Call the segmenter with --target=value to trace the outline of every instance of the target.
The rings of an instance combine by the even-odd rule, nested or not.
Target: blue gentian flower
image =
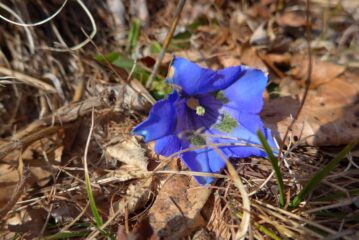
[[[166,81],[173,86],[174,90],[167,98],[159,101],[154,104],[147,119],[134,128],[133,134],[143,136],[145,142],[155,141],[155,152],[164,156],[169,156],[181,150],[189,148],[194,149],[180,154],[180,158],[190,170],[199,172],[216,173],[220,172],[226,165],[220,155],[211,147],[207,145],[206,141],[216,144],[226,157],[239,157],[258,156],[265,157],[266,153],[260,148],[253,146],[261,144],[255,132],[259,129],[264,133],[271,147],[276,148],[270,130],[264,127],[259,115],[263,104],[263,99],[262,95],[268,80],[267,75],[260,70],[244,66],[235,66],[215,71],[201,67],[183,58],[174,57]],[[197,182],[202,185],[210,183],[215,179],[211,177],[195,176]],[[240,140],[248,145],[238,144]]]

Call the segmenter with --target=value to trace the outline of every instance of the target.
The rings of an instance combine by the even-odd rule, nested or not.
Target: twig
[[[279,150],[278,159],[280,159],[286,139],[288,135],[290,130],[292,129],[300,114],[304,106],[309,90],[311,82],[312,68],[312,62],[311,41],[311,32],[310,13],[310,0],[306,0],[306,29],[307,41],[308,61],[307,75],[305,81],[305,89],[301,103],[295,115],[287,129],[284,135],[282,143]]]
[[[149,88],[151,85],[157,73],[159,67],[164,57],[166,51],[172,38],[177,25],[180,18],[180,15],[183,9],[186,0],[179,0],[175,13],[175,17],[170,28],[169,32],[168,32],[164,41],[163,46],[159,55],[154,66],[153,70],[146,83],[146,88]]]

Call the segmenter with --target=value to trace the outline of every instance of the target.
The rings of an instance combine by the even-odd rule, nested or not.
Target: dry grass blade
[[[243,184],[241,179],[237,173],[233,166],[228,160],[226,157],[216,145],[211,143],[208,143],[209,146],[214,149],[214,150],[225,162],[229,173],[232,179],[234,184],[238,189],[241,195],[243,207],[243,211],[242,220],[240,224],[240,227],[238,231],[235,236],[236,239],[244,239],[248,233],[250,224],[251,210],[249,196]]]
[[[67,4],[68,0],[64,0],[63,4],[61,6],[55,13],[43,20],[39,21],[35,23],[23,23],[23,21],[17,22],[11,20],[1,15],[0,14],[0,18],[12,24],[23,27],[32,27],[41,25],[46,23],[46,22],[50,21],[60,13],[65,6]],[[0,3],[0,7],[10,12],[11,9],[7,7],[7,6],[2,3]]]
[[[60,48],[46,47],[42,47],[41,49],[54,51],[57,52],[65,52],[74,51],[78,50],[82,48],[92,40],[90,39],[93,39],[97,32],[97,28],[96,23],[91,13],[84,3],[80,0],[76,0],[76,1],[81,7],[84,11],[89,19],[91,23],[92,29],[92,31],[88,38],[82,42],[74,46],[70,47]]]
[[[88,196],[90,207],[96,222],[98,228],[100,228],[103,224],[102,218],[100,215],[96,205],[91,186],[91,183],[89,174],[87,157],[88,153],[89,146],[94,126],[94,109],[92,109],[91,122],[91,124],[88,137],[86,143],[83,160],[84,168],[84,172],[86,189]]]
[[[35,47],[33,38],[30,31],[28,27],[30,27],[23,24],[25,24],[24,22],[19,15],[14,12],[13,10],[2,3],[0,3],[0,8],[2,8],[8,12],[16,18],[16,19],[20,21],[21,26],[23,26],[26,32],[29,44],[31,54],[32,52],[32,55],[35,51]],[[1,15],[0,14],[0,18],[4,19],[5,20],[14,24],[14,22],[10,20],[5,18]]]
[[[49,93],[56,93],[56,89],[52,86],[46,83],[45,82],[35,78],[16,71],[0,66],[0,73],[10,76],[24,83],[35,87]]]

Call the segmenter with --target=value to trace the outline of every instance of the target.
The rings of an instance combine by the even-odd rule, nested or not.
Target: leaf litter
[[[308,66],[305,32],[305,1],[296,1],[290,4],[282,1],[263,0],[240,4],[234,1],[195,1],[186,3],[173,38],[153,85],[147,90],[144,86],[159,53],[154,48],[162,43],[173,17],[176,2],[126,1],[114,0],[101,3],[95,0],[82,1],[88,8],[98,28],[92,44],[87,44],[79,51],[61,53],[43,50],[47,47],[75,46],[87,38],[82,32],[92,32],[91,23],[83,9],[70,0],[57,16],[41,26],[31,28],[30,34],[22,28],[5,21],[1,21],[0,60],[2,77],[14,77],[10,84],[0,82],[0,192],[1,234],[6,239],[21,238],[30,239],[43,237],[47,239],[85,238],[150,239],[234,239],[243,219],[243,200],[232,179],[222,174],[216,184],[208,187],[198,187],[190,173],[176,158],[169,159],[158,156],[153,152],[153,144],[145,145],[138,138],[130,136],[131,129],[144,118],[154,96],[161,99],[166,93],[163,82],[172,54],[185,57],[207,67],[218,68],[241,64],[260,68],[270,74],[262,116],[267,126],[271,128],[280,143],[302,99]],[[359,139],[359,73],[356,62],[359,58],[357,18],[354,1],[311,1],[310,9],[312,21],[312,63],[311,86],[303,108],[285,143],[284,159],[280,164],[287,197],[291,198],[299,192],[310,178],[339,152],[343,145]],[[278,190],[269,160],[254,157],[232,162],[248,193],[251,206],[249,239],[318,238],[332,238],[355,239],[358,235],[358,163],[356,149],[329,174],[306,200],[296,209],[278,208]],[[24,22],[35,22],[62,7],[59,1],[15,2],[8,0],[3,3],[17,12]],[[83,154],[90,125],[90,115],[93,110],[95,115],[95,127],[88,155],[88,162],[91,184],[98,210],[104,221],[103,230],[95,229],[94,218],[89,210],[83,171]],[[140,19],[140,33],[129,42],[128,37],[131,25]],[[97,61],[101,55],[107,57],[110,52],[122,58]],[[35,50],[28,47],[30,37],[35,45]],[[1,15],[11,19],[7,12],[1,11]]]

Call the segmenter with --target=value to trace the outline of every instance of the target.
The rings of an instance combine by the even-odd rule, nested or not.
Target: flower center
[[[197,115],[202,116],[205,114],[205,108],[199,104],[199,103],[198,99],[191,97],[187,99],[186,103],[189,108],[193,110],[195,110]]]

